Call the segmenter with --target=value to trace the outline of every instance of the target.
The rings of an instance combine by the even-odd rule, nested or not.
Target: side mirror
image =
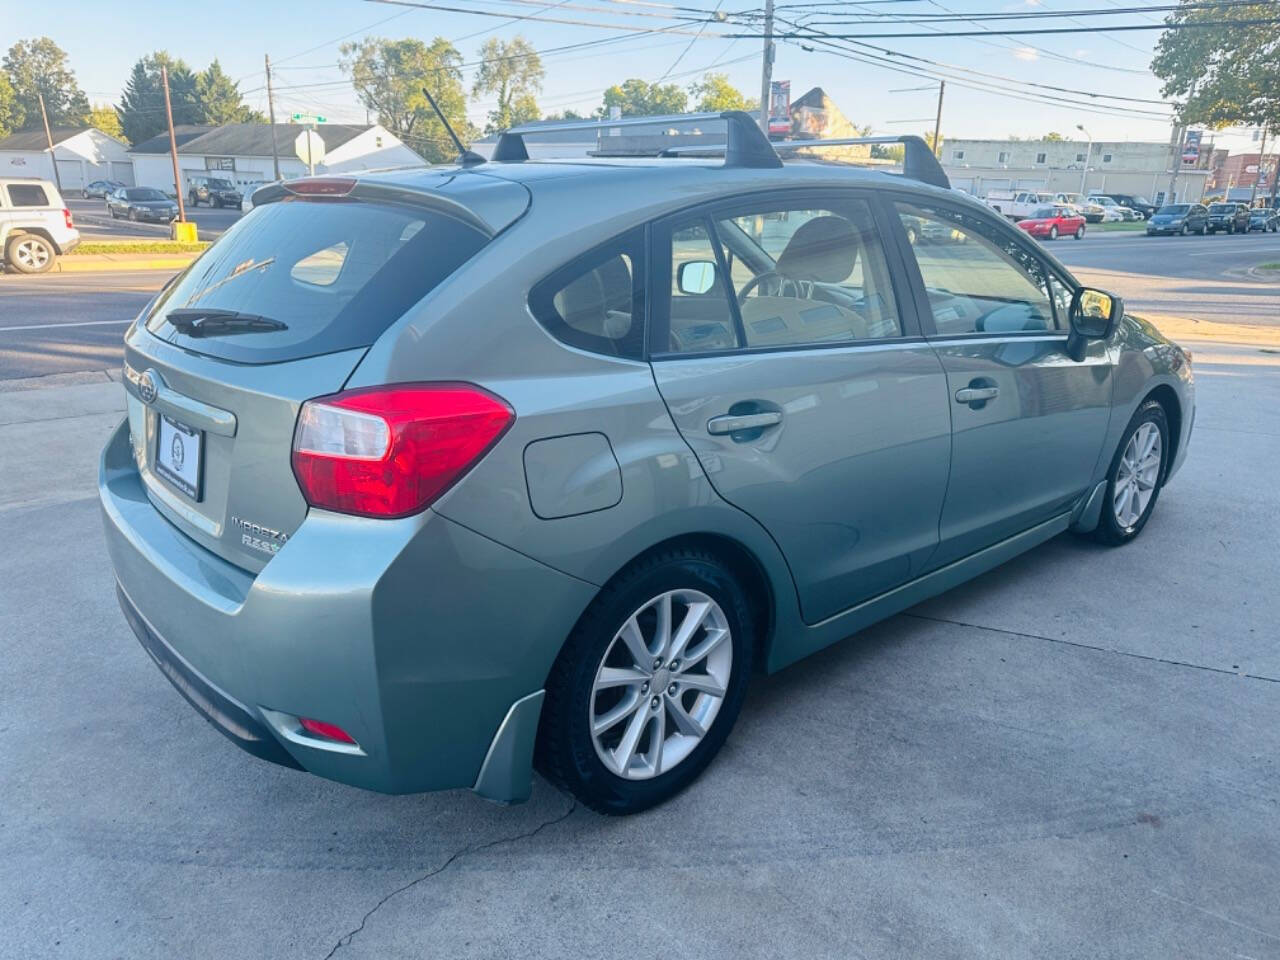
[[[700,295],[709,292],[715,285],[717,273],[717,266],[713,261],[696,260],[682,263],[678,269],[677,278],[677,286],[681,293],[692,295]]]
[[[1086,341],[1092,339],[1109,339],[1124,312],[1124,305],[1122,299],[1114,295],[1092,288],[1080,288],[1074,295],[1070,310],[1070,333],[1068,339],[1068,353],[1075,361],[1083,361],[1085,353]]]

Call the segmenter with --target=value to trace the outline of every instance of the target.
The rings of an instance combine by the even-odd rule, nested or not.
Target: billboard
[[[790,81],[771,81],[770,94],[768,130],[769,135],[787,136],[791,131],[790,96]]]
[[[1198,163],[1200,155],[1200,148],[1203,131],[1195,130],[1188,130],[1185,135],[1182,150],[1182,164],[1187,165],[1194,165]]]

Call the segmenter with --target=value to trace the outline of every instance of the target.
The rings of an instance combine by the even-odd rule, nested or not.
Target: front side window
[[[1007,235],[999,226],[950,208],[899,203],[895,205],[905,226],[914,221],[923,221],[934,241],[912,247],[927,292],[937,334],[943,337],[970,334],[1000,334],[1054,330],[1055,324],[1046,273],[1040,259],[1015,238]]]
[[[15,207],[30,207],[49,206],[49,201],[45,191],[40,185],[32,184],[12,184],[7,187],[10,204]]]
[[[632,359],[643,358],[644,310],[643,230],[636,230],[603,245],[557,271],[534,287],[530,295],[530,307],[534,315],[551,334],[566,344],[593,352]]]
[[[659,345],[663,352],[684,353],[845,343],[901,336],[901,326],[887,266],[871,210],[863,200],[852,200],[823,207],[758,202],[675,225],[670,233],[671,295],[663,306],[667,343]]]

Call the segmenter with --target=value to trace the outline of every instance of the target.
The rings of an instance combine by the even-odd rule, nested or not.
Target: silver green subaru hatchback
[[[259,189],[249,212],[143,310],[124,340],[128,415],[103,450],[98,486],[124,616],[161,671],[220,732],[256,756],[364,788],[394,793],[465,787],[505,803],[528,798],[533,767],[595,809],[618,814],[649,808],[689,785],[730,735],[753,669],[774,671],[1070,529],[1118,545],[1138,536],[1187,450],[1195,410],[1190,356],[1105,292],[1083,288],[1060,263],[998,215],[953,190],[923,142],[907,137],[903,176],[823,162],[813,143],[770,145],[746,115],[728,114],[723,141],[687,155],[531,162],[519,128],[503,136],[490,162],[297,180]],[[802,146],[817,157],[779,161]]]

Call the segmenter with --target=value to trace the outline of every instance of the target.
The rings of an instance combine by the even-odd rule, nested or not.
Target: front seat
[[[804,284],[821,283],[839,284],[852,274],[856,261],[859,243],[857,230],[846,218],[832,215],[824,215],[808,220],[797,229],[776,261],[775,270],[782,278]]]

